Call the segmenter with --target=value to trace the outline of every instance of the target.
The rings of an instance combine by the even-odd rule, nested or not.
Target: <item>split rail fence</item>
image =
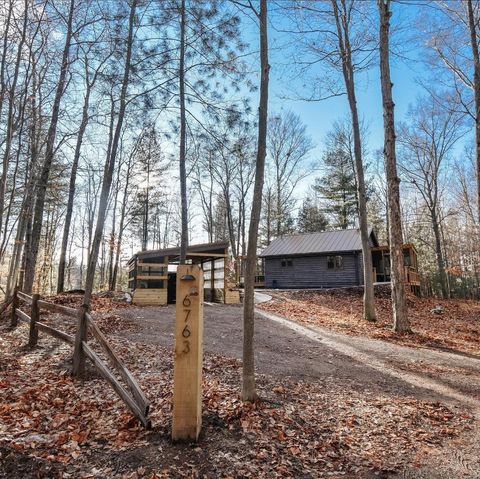
[[[106,338],[84,306],[76,309],[42,300],[38,294],[28,295],[16,289],[10,302],[12,306],[11,317],[11,326],[16,328],[19,320],[29,325],[29,337],[28,346],[33,347],[37,346],[39,331],[43,332],[74,346],[72,375],[79,377],[84,375],[86,358],[90,359],[100,374],[110,385],[131,411],[147,429],[152,425],[148,417],[149,409],[149,403],[135,378],[123,363],[111,347]],[[41,322],[41,314],[42,310],[63,315],[69,318],[76,319],[77,323],[76,334],[74,336]],[[112,370],[87,343],[88,331],[96,339],[116,371],[128,386],[129,392],[115,376]],[[28,315],[25,305],[29,307],[30,311]]]

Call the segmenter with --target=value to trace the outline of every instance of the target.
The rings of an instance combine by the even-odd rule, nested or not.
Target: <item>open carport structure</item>
[[[130,259],[128,264],[129,272],[128,286],[133,295],[133,303],[141,305],[162,305],[174,303],[176,294],[176,267],[179,263],[180,251],[179,247],[153,250],[139,252]],[[189,246],[187,252],[187,264],[199,264],[204,272],[204,297],[205,301],[221,303],[234,303],[239,302],[239,291],[229,281],[229,260],[228,243],[223,242],[193,245]]]

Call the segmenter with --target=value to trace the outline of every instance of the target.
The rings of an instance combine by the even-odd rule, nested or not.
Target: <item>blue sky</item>
[[[297,113],[306,125],[317,146],[316,150],[321,151],[323,139],[335,121],[346,117],[350,114],[346,95],[318,102],[308,102],[296,100],[285,100],[278,95],[283,83],[277,79],[273,78],[271,84],[271,93],[270,110],[274,112],[282,109],[291,110]],[[383,116],[379,72],[378,67],[374,68],[358,77],[357,99],[360,116],[368,126],[369,134],[368,142],[372,151],[383,147]],[[408,65],[399,62],[394,64],[392,69],[393,93],[396,106],[395,110],[396,120],[400,121],[405,117],[410,104],[414,102],[417,96],[422,94],[422,88],[414,79],[419,76],[419,72],[414,70]]]
[[[291,110],[298,114],[307,126],[309,132],[317,146],[311,157],[316,158],[321,156],[323,140],[335,121],[348,117],[349,111],[346,95],[318,102],[308,102],[297,100],[286,100],[282,97],[282,93],[285,89],[285,79],[282,70],[288,62],[290,53],[284,45],[292,41],[289,34],[278,32],[270,25],[270,59],[271,67],[269,112],[277,112],[281,110]],[[416,81],[419,77],[426,78],[430,75],[424,63],[418,61],[419,45],[415,45],[408,34],[403,33],[404,41],[408,43],[406,50],[409,60],[399,60],[392,55],[391,60],[391,72],[394,85],[393,94],[396,107],[395,112],[397,122],[404,119],[409,107],[424,90]],[[379,66],[375,65],[367,71],[357,75],[357,99],[360,116],[368,127],[368,149],[372,152],[383,147],[383,118]],[[394,14],[392,18],[392,30],[397,22],[403,26],[408,25],[412,29],[418,5],[404,5],[394,5]],[[252,35],[249,39],[252,47],[257,44],[256,31],[252,29]],[[256,106],[258,99],[255,95],[252,101],[252,106]],[[278,24],[278,17],[271,19]]]

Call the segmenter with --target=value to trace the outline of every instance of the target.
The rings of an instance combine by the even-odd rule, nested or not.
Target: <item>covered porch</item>
[[[162,305],[175,303],[176,293],[176,267],[179,263],[180,251],[179,247],[156,250],[144,251],[136,254],[130,259],[128,265],[129,271],[128,288],[133,294],[133,303],[140,305]],[[204,297],[205,301],[221,303],[238,303],[240,299],[238,290],[229,283],[229,264],[228,243],[223,242],[194,245],[188,246],[186,263],[199,265],[204,270]]]
[[[419,293],[420,287],[420,278],[418,272],[418,266],[417,251],[412,243],[403,244],[405,282],[406,286],[414,293]],[[374,282],[387,282],[391,281],[391,267],[389,245],[382,245],[384,246],[372,247],[373,278]]]

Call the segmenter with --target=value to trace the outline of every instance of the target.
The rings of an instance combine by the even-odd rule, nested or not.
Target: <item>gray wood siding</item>
[[[279,257],[265,258],[265,288],[296,288],[300,289],[315,288],[328,288],[350,286],[356,286],[363,283],[361,260],[361,254],[342,254],[343,260],[343,269],[328,269],[327,264],[327,255],[292,257],[286,257],[292,261],[292,266],[288,266],[282,267],[281,263],[283,258]]]

